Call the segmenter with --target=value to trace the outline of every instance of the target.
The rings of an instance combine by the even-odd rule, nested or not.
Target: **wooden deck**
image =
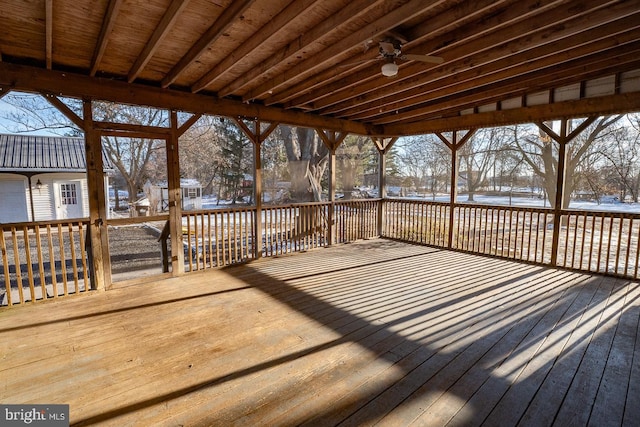
[[[640,420],[640,283],[577,273],[377,239],[259,261],[248,264],[104,292],[0,311],[0,403],[69,403],[72,424],[141,425],[289,426],[294,425],[480,425],[637,426]]]

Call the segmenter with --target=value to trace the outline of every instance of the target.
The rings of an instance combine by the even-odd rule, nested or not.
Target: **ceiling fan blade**
[[[445,60],[441,57],[427,55],[415,54],[404,54],[401,58],[405,60],[410,60],[423,62],[427,63],[438,64],[442,64]]]

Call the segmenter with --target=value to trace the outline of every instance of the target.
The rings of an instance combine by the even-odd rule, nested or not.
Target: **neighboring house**
[[[169,210],[169,205],[168,186],[167,182],[152,183],[148,180],[143,188],[149,203],[151,214],[166,212]],[[202,185],[195,179],[180,179],[182,210],[197,210],[202,209]]]
[[[60,219],[88,217],[89,213],[86,171],[85,143],[83,138],[0,134],[0,223],[55,220]],[[103,152],[104,170],[108,171],[114,169]],[[108,188],[108,180],[105,178],[105,188]]]

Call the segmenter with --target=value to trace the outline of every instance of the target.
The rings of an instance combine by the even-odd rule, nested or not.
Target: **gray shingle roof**
[[[5,172],[86,172],[86,163],[84,143],[84,138],[48,136],[18,135],[10,134],[0,134],[0,171]],[[103,162],[105,170],[114,169],[103,149]]]

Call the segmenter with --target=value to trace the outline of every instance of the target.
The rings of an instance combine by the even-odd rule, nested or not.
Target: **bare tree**
[[[313,129],[280,125],[280,132],[285,148],[288,161],[291,183],[291,198],[295,201],[320,201],[322,192],[322,178],[328,165],[328,150]]]
[[[395,146],[400,150],[397,156],[398,160],[405,175],[411,178],[419,189],[423,189],[431,194],[433,200],[441,192],[446,192],[446,187],[450,176],[451,162],[451,152],[435,135],[429,134],[403,138],[397,142]]]
[[[610,140],[608,144],[602,148],[602,153],[607,159],[609,164],[606,169],[611,172],[609,174],[619,193],[620,200],[625,200],[627,195],[631,196],[634,202],[638,202],[640,194],[640,116],[636,114],[627,116],[630,126],[622,126],[612,132]]]
[[[481,188],[487,184],[488,175],[491,171],[496,159],[496,154],[504,149],[508,135],[505,128],[499,127],[480,129],[458,150],[460,162],[460,176],[464,170],[464,178],[468,193],[468,201],[474,201],[474,194]]]
[[[556,142],[542,131],[530,125],[518,125],[511,128],[513,147],[532,170],[534,174],[542,178],[543,185],[551,206],[555,203],[556,195],[556,183],[558,163],[558,147]],[[612,131],[611,126],[622,118],[622,115],[601,117],[573,139],[566,148],[565,177],[563,206],[568,206],[571,195],[580,179],[579,166],[591,156],[598,156],[602,154],[596,144],[607,138],[608,133]],[[572,121],[569,123],[577,125],[579,121]]]

